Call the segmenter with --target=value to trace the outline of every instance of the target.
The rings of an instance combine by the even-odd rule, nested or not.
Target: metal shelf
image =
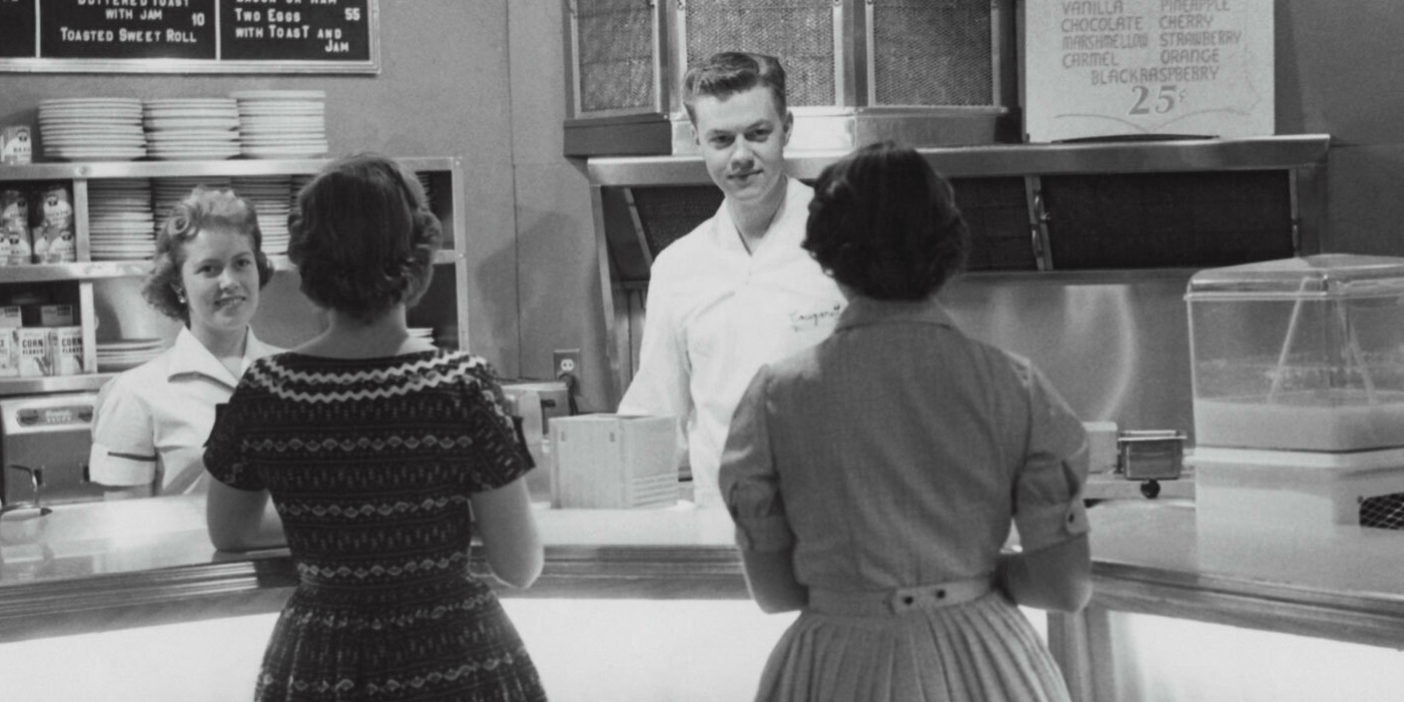
[[[999,144],[964,147],[924,147],[916,149],[946,177],[1044,176],[1065,174],[1183,172],[1226,170],[1284,169],[1325,165],[1330,143],[1329,135],[1314,134],[1231,139],[1198,139],[1152,142],[1025,144]],[[658,187],[712,184],[700,155],[698,156],[603,157],[587,159],[590,183],[607,187]],[[786,153],[786,172],[804,180],[816,179],[823,169],[850,152],[846,151],[791,151]]]
[[[116,178],[151,178],[217,176],[253,176],[315,174],[333,160],[326,159],[264,160],[254,159],[232,159],[212,161],[169,161],[55,162],[18,165],[0,165],[0,181],[82,180]],[[453,157],[408,157],[395,159],[415,171],[450,171],[458,167],[460,159]]]
[[[61,281],[79,281],[101,279],[146,276],[150,271],[152,263],[148,260],[133,260],[129,261],[100,261],[47,264],[16,265],[0,267],[0,285],[6,284]],[[434,265],[452,265],[462,258],[457,250],[445,249],[435,252]],[[285,255],[275,255],[268,258],[277,271],[296,271],[296,266],[289,261]]]
[[[0,397],[70,392],[87,392],[96,391],[117,373],[97,373],[68,376],[55,376],[12,378],[0,378]]]

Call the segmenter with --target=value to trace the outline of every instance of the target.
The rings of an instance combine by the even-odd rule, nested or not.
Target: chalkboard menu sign
[[[1117,136],[1199,135],[1225,137],[1261,136],[1274,134],[1274,0],[1040,0],[1023,3],[1023,87],[1025,130],[1029,142]]]
[[[378,73],[378,0],[0,0],[0,71],[44,72],[297,73]]]

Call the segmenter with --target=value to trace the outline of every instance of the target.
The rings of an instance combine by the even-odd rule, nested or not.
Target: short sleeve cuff
[[[1025,552],[1038,551],[1072,539],[1089,531],[1090,527],[1085,506],[1080,493],[1065,504],[1039,506],[1017,516],[1016,521],[1020,537],[1021,549]]]
[[[154,481],[156,473],[156,464],[154,458],[149,460],[127,458],[112,455],[106,447],[96,443],[92,448],[90,455],[89,475],[92,482],[108,486],[121,487],[148,485]]]
[[[736,525],[736,545],[743,550],[761,552],[783,551],[794,546],[795,538],[787,520],[782,514],[765,517],[734,518]]]

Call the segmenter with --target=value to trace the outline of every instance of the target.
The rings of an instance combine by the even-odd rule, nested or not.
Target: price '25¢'
[[[1165,114],[1170,113],[1185,101],[1185,91],[1181,90],[1174,84],[1162,84],[1154,93],[1150,87],[1142,85],[1133,86],[1132,90],[1136,98],[1134,104],[1128,111],[1128,115]]]

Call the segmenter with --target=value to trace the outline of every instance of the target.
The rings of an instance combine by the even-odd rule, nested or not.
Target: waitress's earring
[[[186,304],[187,300],[183,289],[176,287],[178,288],[173,288],[177,299],[181,304]]]

